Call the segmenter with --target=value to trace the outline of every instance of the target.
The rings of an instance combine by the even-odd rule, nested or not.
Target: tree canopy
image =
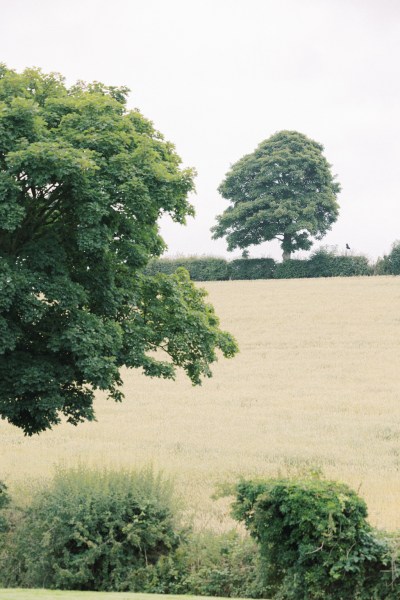
[[[69,89],[59,74],[45,74],[37,69],[29,69],[19,74],[2,65],[0,69],[0,416],[31,434],[50,428],[64,415],[71,424],[94,419],[93,402],[95,389],[106,390],[112,399],[122,400],[120,366],[142,368],[146,375],[174,379],[176,367],[182,367],[194,384],[211,375],[210,366],[216,359],[218,349],[228,358],[237,352],[236,342],[229,333],[221,331],[213,307],[205,301],[205,292],[194,287],[185,270],[170,276],[145,276],[141,271],[150,258],[161,254],[165,247],[156,225],[160,215],[166,213],[181,224],[194,210],[186,198],[193,187],[194,170],[181,168],[175,149],[138,110],[127,110],[128,89],[80,82]],[[161,361],[157,350],[164,351],[168,356]]]
[[[212,229],[214,239],[226,236],[229,251],[238,248],[245,248],[275,239],[280,240],[284,259],[290,258],[291,253],[296,250],[308,250],[313,244],[312,238],[321,239],[338,217],[338,206],[336,198],[341,188],[331,173],[330,166],[323,155],[323,146],[296,131],[280,131],[261,143],[253,153],[246,155],[233,165],[218,189],[222,196],[232,203],[217,219],[217,223]]]

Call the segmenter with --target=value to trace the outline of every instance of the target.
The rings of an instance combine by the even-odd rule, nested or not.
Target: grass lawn
[[[105,592],[91,592],[69,591],[62,591],[38,589],[0,589],[0,600],[33,600],[37,599],[52,600],[103,600],[166,600],[182,600],[185,598],[192,600],[196,600],[204,597],[178,595],[180,596],[135,593],[121,592],[123,593]]]

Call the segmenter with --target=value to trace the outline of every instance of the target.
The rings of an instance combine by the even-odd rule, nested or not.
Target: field
[[[99,396],[96,405],[98,421],[74,427],[63,425],[37,437],[29,438],[4,422],[0,424],[0,476],[15,490],[25,490],[28,478],[50,476],[55,465],[87,464],[113,466],[137,466],[151,463],[176,479],[177,487],[199,527],[226,528],[229,524],[227,500],[212,501],[210,496],[218,482],[232,480],[241,475],[260,475],[295,474],[319,468],[326,476],[347,482],[367,500],[372,524],[392,530],[400,527],[400,336],[400,277],[359,278],[217,282],[204,284],[225,328],[237,336],[241,351],[234,360],[220,360],[214,369],[214,377],[195,389],[182,375],[176,383],[147,379],[137,372],[124,372],[126,401],[117,405]]]

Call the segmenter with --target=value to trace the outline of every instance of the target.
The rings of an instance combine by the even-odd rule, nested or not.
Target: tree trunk
[[[282,256],[283,262],[284,262],[290,259],[291,257],[292,236],[290,234],[284,233],[282,245],[283,254]]]

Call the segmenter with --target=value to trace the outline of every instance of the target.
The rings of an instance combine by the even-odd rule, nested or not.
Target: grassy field
[[[175,477],[178,488],[200,527],[224,528],[229,525],[227,501],[209,499],[216,483],[245,475],[297,474],[309,469],[321,469],[325,475],[348,483],[367,500],[372,524],[390,529],[400,528],[400,298],[400,277],[367,277],[303,280],[284,280],[204,283],[225,328],[236,334],[241,351],[236,359],[220,361],[214,369],[214,377],[195,389],[181,376],[176,383],[147,379],[137,372],[124,372],[126,400],[118,406],[99,397],[96,406],[98,421],[74,427],[65,425],[34,438],[26,438],[16,429],[3,422],[0,426],[0,476],[16,489],[30,477],[49,476],[56,464],[70,465],[77,462],[114,466],[153,464]]]

